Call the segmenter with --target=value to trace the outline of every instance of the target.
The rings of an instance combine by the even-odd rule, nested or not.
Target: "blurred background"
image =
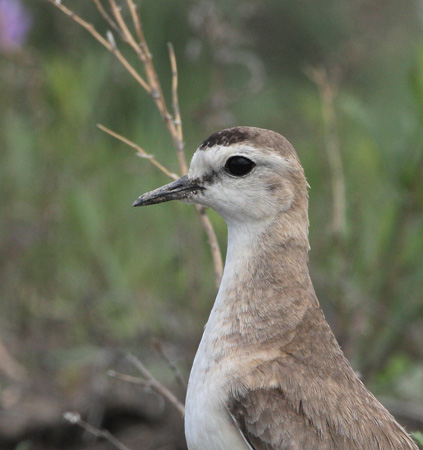
[[[107,449],[113,447],[61,419],[64,411],[76,410],[93,426],[110,430],[132,449],[185,449],[182,419],[174,409],[153,393],[107,375],[109,370],[136,375],[125,355],[135,353],[156,377],[183,399],[185,394],[161,354],[162,350],[186,378],[216,291],[210,248],[193,208],[175,202],[139,210],[130,205],[142,193],[170,181],[146,160],[135,158],[134,150],[97,129],[98,122],[138,143],[175,173],[179,169],[171,140],[152,101],[120,64],[85,31],[49,3],[39,0],[0,0],[0,408],[0,449]],[[321,305],[345,352],[362,379],[410,431],[423,431],[423,2],[419,0],[308,0],[259,2],[255,0],[145,0],[138,3],[146,36],[169,106],[171,78],[167,42],[174,44],[179,70],[179,94],[188,160],[203,138],[226,126],[247,125],[273,129],[285,135],[298,151],[310,185],[310,269]],[[65,3],[105,35],[108,29],[92,2],[73,0]],[[209,212],[224,252],[227,227],[216,214]],[[143,69],[134,57],[125,52],[136,68]]]

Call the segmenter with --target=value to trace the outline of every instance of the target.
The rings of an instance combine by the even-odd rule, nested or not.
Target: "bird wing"
[[[382,406],[367,404],[368,411],[362,411],[361,419],[349,424],[342,422],[344,409],[341,404],[337,412],[339,422],[337,431],[330,423],[330,419],[324,416],[323,410],[329,405],[322,405],[321,415],[322,422],[319,426],[304,412],[302,401],[294,408],[280,388],[262,388],[254,390],[250,390],[238,395],[234,395],[227,403],[227,408],[239,431],[252,450],[353,450],[359,448],[370,450],[382,449],[409,450],[417,450],[417,446],[402,428]],[[366,412],[370,414],[370,418],[366,416]]]
[[[336,443],[330,435],[322,436],[309,422],[307,418],[301,411],[301,404],[298,413],[289,405],[281,390],[277,388],[251,390],[231,398],[227,405],[229,412],[240,432],[250,446],[252,450],[275,450],[304,449],[337,450],[341,448]]]
[[[250,372],[246,372],[233,386],[226,403],[228,410],[241,434],[253,450],[354,450],[358,449],[375,450],[417,450],[417,446],[392,416],[365,387],[357,377],[342,353],[320,309],[315,308],[309,311],[296,329],[297,338],[280,348],[280,352],[261,364],[254,363]]]

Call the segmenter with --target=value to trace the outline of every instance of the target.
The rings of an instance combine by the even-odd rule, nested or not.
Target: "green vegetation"
[[[347,2],[258,2],[235,0],[231,3],[157,0],[142,2],[139,7],[151,51],[169,104],[171,75],[166,42],[173,42],[178,62],[180,100],[188,159],[202,140],[217,129],[240,124],[274,129],[285,135],[296,147],[310,184],[310,266],[318,296],[346,354],[376,392],[423,403],[421,384],[423,365],[423,19],[414,2]],[[0,209],[1,213],[0,244],[0,336],[16,359],[31,373],[43,374],[65,392],[84,380],[76,368],[88,363],[97,350],[107,348],[139,351],[152,335],[171,342],[199,336],[216,292],[209,246],[192,207],[174,203],[141,210],[130,207],[139,194],[169,181],[146,160],[135,158],[134,151],[96,128],[98,122],[136,142],[174,172],[178,172],[177,158],[159,115],[150,99],[120,65],[83,30],[48,3],[28,1],[23,4],[32,20],[28,40],[15,50],[2,48],[0,72]],[[326,149],[333,137],[342,160],[342,179],[345,185],[346,226],[333,232],[333,172]],[[91,2],[75,0],[67,4],[91,22],[104,34],[107,30]],[[327,79],[319,88],[309,77],[310,67],[324,68]],[[218,216],[210,212],[223,249],[225,244],[225,226]],[[326,121],[324,88],[333,96],[333,120]]]

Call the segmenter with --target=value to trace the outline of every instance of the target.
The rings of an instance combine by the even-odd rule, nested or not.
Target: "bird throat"
[[[308,251],[308,241],[305,233],[289,234],[281,228],[281,220],[264,226],[248,224],[228,227],[228,249],[223,278],[212,313],[220,316],[219,331],[226,341],[234,346],[272,344],[277,339],[279,345],[290,338],[291,333],[302,319],[307,309],[317,304],[307,267]]]

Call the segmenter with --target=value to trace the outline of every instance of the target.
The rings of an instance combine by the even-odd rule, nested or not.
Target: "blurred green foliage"
[[[416,432],[412,434],[412,435],[415,441],[421,446],[423,446],[423,433],[419,432]]]
[[[181,105],[188,156],[205,137],[220,128],[240,124],[271,128],[284,134],[296,147],[310,183],[310,266],[320,301],[345,350],[357,369],[381,391],[388,390],[423,357],[423,182],[423,19],[414,2],[331,1],[263,2],[235,0],[228,2],[143,1],[139,8],[155,64],[169,100],[171,79],[166,43],[173,41],[178,61]],[[168,181],[146,160],[135,159],[133,151],[95,128],[100,122],[136,142],[176,173],[177,163],[170,139],[151,100],[117,62],[84,31],[48,3],[28,1],[24,4],[32,18],[32,30],[25,46],[16,52],[1,54],[0,165],[1,208],[0,251],[0,322],[2,337],[25,366],[57,373],[57,354],[91,346],[131,349],[151,334],[171,340],[199,336],[215,294],[213,271],[207,242],[192,208],[176,203],[138,210],[129,207],[138,195]],[[339,88],[335,101],[336,123],[346,186],[347,230],[340,241],[331,232],[332,196],[322,117],[322,102],[316,87],[304,73],[306,66],[322,66],[337,75]],[[106,28],[91,2],[76,0],[68,4],[105,34]],[[223,248],[225,243],[225,225],[211,212]]]

